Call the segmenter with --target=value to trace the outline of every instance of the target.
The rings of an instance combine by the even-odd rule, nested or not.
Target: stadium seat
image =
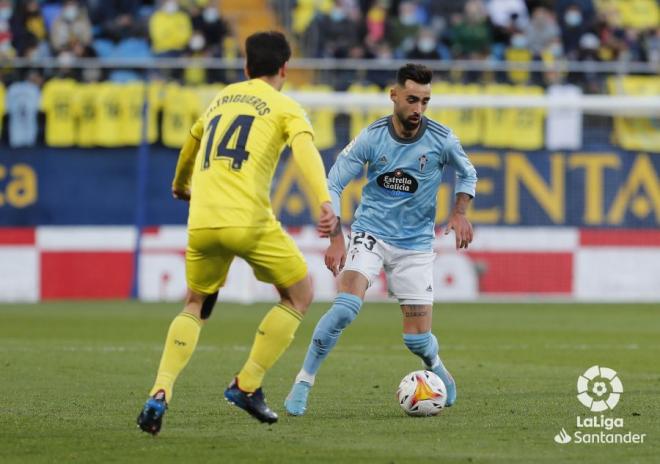
[[[108,58],[112,56],[115,46],[112,41],[105,39],[95,39],[92,44],[93,47],[97,54],[99,58],[103,59],[104,58]]]

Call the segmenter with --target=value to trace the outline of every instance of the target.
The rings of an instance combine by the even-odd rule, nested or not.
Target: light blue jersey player
[[[343,150],[329,174],[328,180],[335,213],[339,217],[341,193],[347,184],[368,165],[367,179],[351,230],[347,249],[340,227],[334,233],[325,256],[326,265],[338,279],[338,294],[332,306],[319,321],[315,329],[303,365],[285,402],[286,411],[292,415],[304,415],[309,393],[321,364],[335,345],[342,332],[358,315],[367,289],[384,268],[389,292],[398,299],[403,315],[403,341],[412,352],[421,358],[426,368],[438,374],[447,387],[447,407],[456,402],[456,384],[439,357],[439,344],[431,331],[433,296],[433,264],[435,256],[433,246],[437,194],[445,167],[450,166],[456,171],[456,201],[445,232],[455,230],[457,248],[466,248],[472,240],[472,227],[465,215],[468,204],[474,196],[477,178],[475,169],[450,129],[423,116],[430,99],[431,70],[421,65],[409,64],[399,69],[396,84],[389,93],[394,105],[393,114],[375,121]]]

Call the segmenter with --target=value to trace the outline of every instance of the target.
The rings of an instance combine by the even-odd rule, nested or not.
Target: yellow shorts
[[[307,274],[307,266],[303,256],[294,241],[282,228],[280,222],[274,222],[265,227],[235,227],[196,229],[188,231],[188,244],[186,252],[186,278],[189,289],[201,294],[213,294],[225,283],[231,262],[235,256],[242,258],[251,266],[257,279],[274,285],[281,288],[286,288],[303,279]]]

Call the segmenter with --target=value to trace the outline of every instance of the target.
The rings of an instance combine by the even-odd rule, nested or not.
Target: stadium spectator
[[[152,44],[152,51],[159,56],[179,56],[188,44],[192,35],[192,23],[189,15],[185,11],[181,10],[178,0],[163,0],[160,7],[152,16],[149,21],[149,34]]]
[[[421,28],[418,34],[414,48],[406,54],[406,59],[417,60],[438,60],[442,58],[438,50],[438,44],[436,35],[434,30],[430,28]]]
[[[533,10],[531,20],[525,31],[527,42],[527,46],[535,58],[540,58],[544,52],[552,46],[557,44],[560,39],[560,30],[553,12],[546,8],[541,6]]]
[[[92,32],[91,23],[86,10],[81,6],[77,0],[65,0],[63,4],[60,12],[53,23],[50,32],[51,45],[55,53],[59,55],[63,52],[70,52],[77,56],[85,56],[84,50],[91,44],[92,38]]]
[[[0,60],[7,60],[15,57],[16,52],[12,44],[12,36],[9,21],[4,19],[0,19]]]
[[[19,3],[11,18],[12,43],[19,56],[24,56],[28,43],[32,44],[34,40],[43,41],[47,40],[47,32],[43,18],[41,14],[39,2],[35,0],[32,0],[27,2]]]
[[[450,33],[453,40],[453,50],[455,58],[470,59],[483,59],[489,55],[492,41],[492,36],[486,13],[486,9],[484,3],[480,0],[468,0],[465,5],[465,13],[462,19],[451,29]]]
[[[660,28],[659,28],[645,36],[644,41],[644,47],[646,60],[651,63],[660,64]]]
[[[332,9],[328,14],[317,14],[310,24],[305,33],[308,56],[318,57],[347,58],[351,49],[360,44],[361,16],[360,11],[353,2],[345,0],[336,0]]]
[[[529,16],[527,8],[523,0],[489,0],[487,4],[488,15],[493,29],[493,42],[505,45],[509,43],[511,36],[517,32],[525,29],[529,21]]]
[[[365,43],[367,42],[374,44],[380,42],[385,36],[387,20],[387,16],[388,0],[377,0],[366,13],[366,32]]]
[[[603,61],[610,61],[617,60],[622,53],[627,49],[627,43],[625,39],[626,32],[623,28],[619,26],[620,22],[620,16],[616,9],[610,8],[599,12],[595,30],[597,36],[600,44],[598,51],[599,58]]]
[[[390,18],[387,25],[387,39],[391,48],[394,52],[395,56],[403,56],[408,52],[414,48],[414,42],[420,27],[417,15],[417,3],[410,1],[404,1],[399,4],[397,16]]]
[[[580,39],[585,33],[589,31],[590,27],[589,23],[585,21],[585,17],[577,1],[567,5],[563,15],[560,16],[560,20],[562,41],[565,56],[570,59],[576,59],[578,55]]]
[[[230,28],[226,21],[222,18],[220,13],[214,3],[204,0],[205,3],[202,8],[198,5],[193,8],[191,15],[193,29],[201,32],[205,42],[205,49],[209,52],[209,56],[218,57],[224,56],[223,45],[224,41],[230,34]]]
[[[95,26],[96,31],[95,36],[102,38],[106,38],[116,42],[131,37],[137,37],[145,35],[144,25],[138,20],[138,13],[142,2],[135,0],[87,0],[90,18]]]

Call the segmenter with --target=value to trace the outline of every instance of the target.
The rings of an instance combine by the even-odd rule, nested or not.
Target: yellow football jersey
[[[484,111],[484,131],[482,140],[484,145],[491,148],[507,148],[511,146],[511,141],[516,135],[516,127],[514,123],[517,110],[510,108],[486,108]],[[504,84],[489,84],[484,87],[486,94],[497,95],[506,95],[512,93],[512,86]]]
[[[545,110],[542,108],[517,108],[513,114],[509,131],[513,135],[509,140],[509,147],[521,150],[537,150],[543,148],[544,142],[544,134]],[[542,87],[536,86],[521,86],[512,86],[512,94],[541,96],[545,94]]]
[[[116,147],[123,145],[122,126],[123,110],[122,105],[122,95],[123,87],[121,84],[106,82],[99,85],[97,101],[97,128],[96,139],[97,145],[104,147]]]
[[[179,148],[185,141],[191,125],[199,115],[202,110],[198,94],[191,88],[187,88],[173,83],[167,85],[164,92],[163,101],[162,134],[162,141],[165,146],[175,148]]]
[[[0,137],[2,133],[2,122],[5,111],[5,88],[4,84],[0,81]]]
[[[121,135],[122,145],[136,146],[142,143],[143,118],[143,109],[145,93],[145,85],[141,82],[134,82],[123,85],[120,102],[122,108],[121,115]],[[160,92],[162,84],[158,82],[153,82],[148,85],[147,91],[149,103],[147,117],[147,141],[150,143],[156,143],[158,136],[157,118],[160,107]]]
[[[272,178],[283,147],[291,144],[296,135],[307,132],[313,135],[313,129],[300,105],[261,79],[255,79],[226,86],[192,127],[191,135],[201,141],[192,176],[190,209],[188,225],[189,229],[235,226],[262,226],[276,220],[270,202],[270,194]]]
[[[71,79],[61,79],[55,78],[48,81],[43,87],[41,101],[41,107],[46,115],[45,141],[48,146],[72,146],[75,142],[75,134],[76,124],[74,108],[75,95],[79,87],[77,83]]]
[[[76,144],[81,147],[90,147],[96,144],[97,123],[96,106],[96,101],[98,93],[98,84],[92,83],[80,84],[76,92],[76,97],[74,103],[74,109],[77,121],[76,136]]]

